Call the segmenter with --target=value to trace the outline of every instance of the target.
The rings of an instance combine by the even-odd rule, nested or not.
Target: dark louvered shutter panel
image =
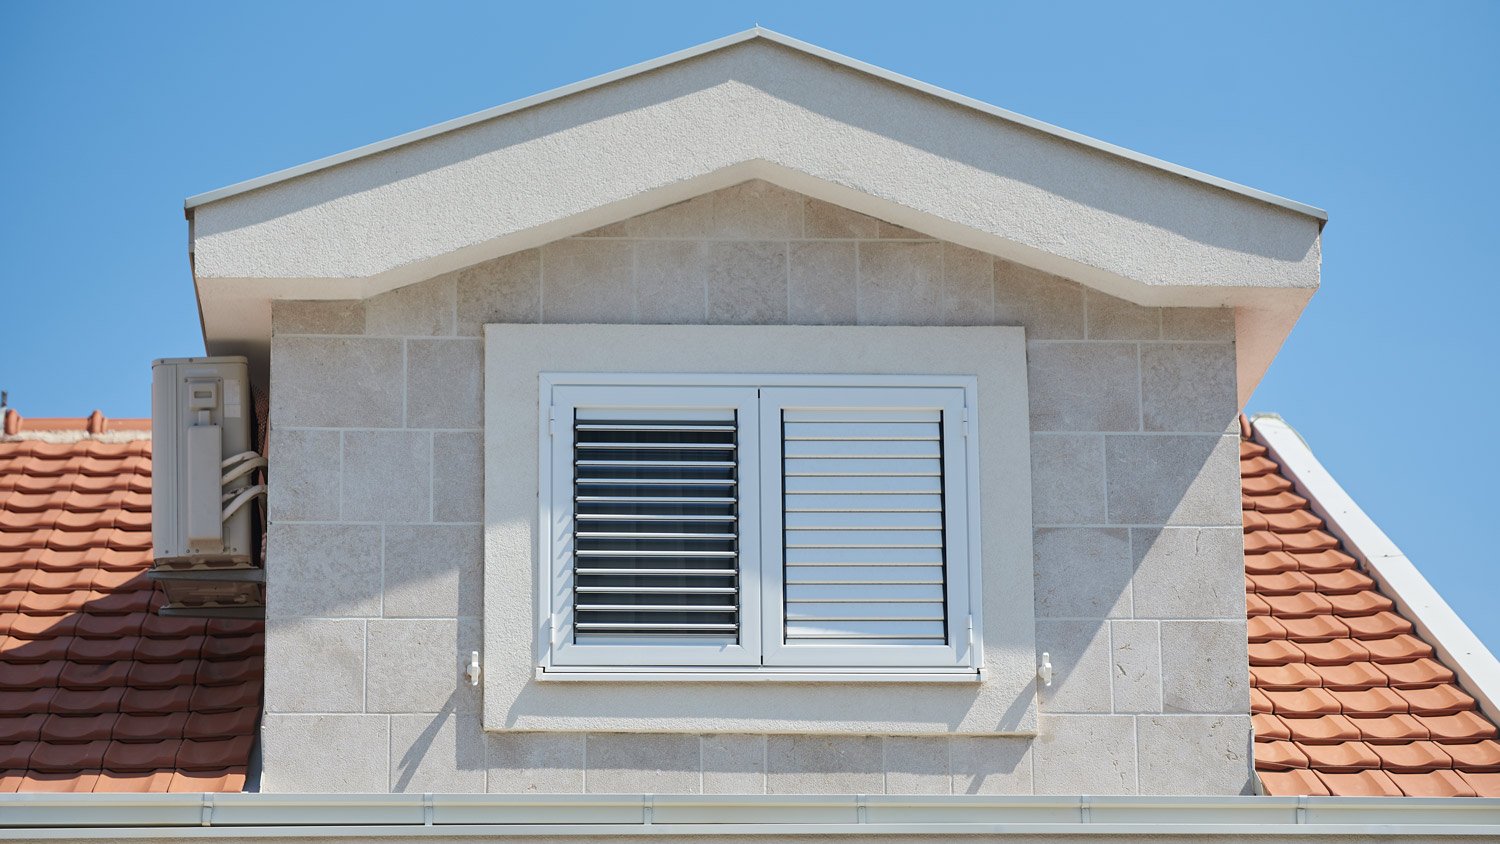
[[[868,642],[926,644],[943,642],[947,635],[945,584],[943,419],[940,410],[852,410],[787,410],[783,416],[786,639],[830,644]]]
[[[575,638],[578,642],[627,639],[688,638],[737,641],[740,629],[737,452],[737,422],[733,412],[699,414],[697,418],[664,418],[662,414],[604,415],[596,411],[578,414],[574,421],[575,492]]]

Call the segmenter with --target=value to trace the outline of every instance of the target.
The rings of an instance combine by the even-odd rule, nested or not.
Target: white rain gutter
[[[1298,432],[1276,414],[1257,414],[1252,421],[1255,439],[1262,443],[1329,528],[1363,564],[1424,640],[1433,646],[1440,660],[1455,672],[1460,683],[1492,721],[1500,722],[1500,662],[1467,626],[1398,547],[1353,500],[1313,454]]]
[[[195,207],[251,191],[362,158],[648,72],[757,38],[766,40],[1004,120],[1146,166],[1318,219],[1320,226],[1329,219],[1325,210],[1185,167],[1016,113],[757,26],[731,35],[647,61],[350,150],[187,198],[183,205],[188,218]]]
[[[140,794],[19,794],[0,794],[0,838],[91,840],[200,838],[332,838],[381,839],[605,836],[698,839],[717,836],[766,836],[877,835],[889,837],[1018,834],[1158,838],[1170,835],[1260,837],[1275,840],[1348,835],[1399,840],[1435,836],[1500,836],[1500,799],[1471,798],[882,796],[739,796],[422,794],[400,795]]]

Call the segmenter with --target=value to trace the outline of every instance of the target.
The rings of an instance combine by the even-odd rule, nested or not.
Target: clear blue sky
[[[0,286],[0,384],[24,415],[149,415],[149,360],[203,352],[187,258],[182,198],[710,40],[756,23],[919,79],[1127,147],[1327,209],[1322,288],[1249,406],[1286,415],[1330,468],[1494,650],[1500,650],[1500,553],[1495,533],[1500,454],[1495,433],[1500,276],[1492,254],[1500,242],[1500,3],[992,3],[938,6],[905,3],[411,3],[27,3],[0,4]]]

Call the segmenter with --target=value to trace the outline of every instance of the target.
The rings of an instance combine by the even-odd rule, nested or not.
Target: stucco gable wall
[[[514,791],[1084,793],[1236,793],[1247,787],[1249,730],[1236,446],[1233,317],[1229,310],[1143,308],[1060,279],[759,182],[748,182],[575,237],[504,257],[360,302],[277,302],[272,347],[270,618],[267,642],[266,789],[280,791]],[[836,736],[531,733],[484,734],[478,693],[460,675],[481,634],[481,338],[485,322],[788,324],[1001,324],[1027,327],[1031,411],[1037,648],[1049,652],[1058,679],[1041,694],[1036,736]]]

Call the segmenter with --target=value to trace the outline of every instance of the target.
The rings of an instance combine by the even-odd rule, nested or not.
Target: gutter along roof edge
[[[1021,832],[1155,838],[1165,835],[1298,837],[1352,835],[1399,840],[1424,835],[1493,836],[1500,834],[1500,799],[1446,798],[1175,797],[887,796],[861,795],[795,796],[410,794],[296,795],[254,794],[20,794],[0,794],[0,833],[7,837],[86,839],[217,837],[221,838],[436,837],[603,835],[700,838],[717,835],[916,835]]]

